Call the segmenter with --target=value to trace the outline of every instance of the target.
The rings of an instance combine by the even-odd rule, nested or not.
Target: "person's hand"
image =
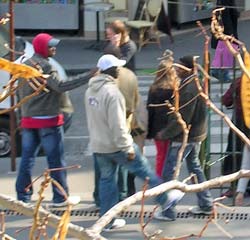
[[[174,43],[174,39],[172,35],[172,34],[169,35],[170,43],[173,44]]]
[[[127,156],[128,161],[130,161],[134,160],[136,155],[134,149],[135,148],[132,148],[128,151]]]
[[[119,47],[120,46],[121,38],[121,34],[116,34],[111,38],[111,42],[114,46]]]
[[[157,134],[155,136],[156,141],[157,140],[161,140],[162,138],[162,132],[161,131],[157,132]]]
[[[128,160],[131,161],[135,159],[135,153],[133,152],[129,152],[128,155]]]
[[[243,206],[244,198],[244,193],[240,192],[238,192],[235,199],[235,206]]]

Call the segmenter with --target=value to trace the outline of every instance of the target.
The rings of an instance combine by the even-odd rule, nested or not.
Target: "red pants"
[[[157,176],[161,177],[162,176],[162,172],[164,164],[168,149],[169,144],[169,140],[154,140],[156,148],[156,163],[155,167]]]

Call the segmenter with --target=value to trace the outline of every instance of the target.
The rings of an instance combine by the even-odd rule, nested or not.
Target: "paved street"
[[[87,86],[69,92],[75,107],[75,114],[73,120],[73,124],[65,137],[65,141],[66,159],[69,165],[80,164],[82,168],[75,170],[69,170],[68,176],[70,191],[72,195],[79,195],[81,198],[81,203],[73,213],[72,222],[78,224],[83,227],[90,227],[98,218],[98,214],[93,209],[93,201],[92,196],[94,175],[93,172],[92,159],[88,151],[88,135],[84,107],[84,94]],[[202,60],[203,42],[203,36],[196,36],[199,32],[192,24],[187,30],[183,29],[181,35],[176,29],[175,34],[175,42],[171,45],[168,38],[162,37],[162,49],[160,49],[154,44],[145,46],[141,51],[137,53],[136,59],[137,69],[139,75],[139,81],[140,91],[144,99],[146,98],[149,85],[152,83],[153,77],[145,74],[142,70],[156,68],[158,62],[157,58],[160,57],[165,48],[169,48],[174,51],[176,62],[181,55],[191,54],[200,56],[200,61]],[[82,38],[57,35],[63,40],[58,47],[57,59],[71,74],[85,70],[94,67],[101,53],[87,48],[90,42]],[[174,236],[178,236],[189,233],[198,233],[206,222],[206,218],[201,217],[195,218],[187,213],[188,207],[196,204],[197,199],[195,194],[187,194],[183,199],[178,206],[179,213],[177,221],[169,223],[161,222],[153,220],[149,227],[148,231],[153,231],[159,228],[163,230],[163,235]],[[248,227],[250,218],[248,207],[242,207],[233,212],[223,209],[220,210],[219,220],[226,230],[238,239],[249,239],[250,231]],[[114,233],[104,235],[109,239],[119,240],[121,239],[128,240],[133,239],[140,240],[144,238],[140,232],[138,214],[140,211],[139,205],[136,205],[123,214],[129,224],[123,229]],[[1,193],[15,197],[14,185],[16,176],[16,172],[10,172],[10,158],[0,158],[2,164],[0,169],[1,187]],[[212,136],[211,141],[211,151],[224,151],[226,143],[226,139],[228,128],[224,125],[222,135],[224,142],[223,146],[220,143],[220,119],[211,113],[211,132]],[[6,227],[8,232],[13,236],[15,230],[25,226],[29,226],[31,220],[23,216],[14,216],[7,212]],[[229,239],[214,225],[209,225],[208,229],[205,233],[202,239],[211,240],[220,240]],[[239,22],[239,35],[241,40],[245,42],[248,48],[250,43],[249,28],[249,20]],[[221,87],[215,79],[211,85],[211,97],[219,107],[220,104],[220,96],[228,86]],[[40,175],[47,166],[44,158],[41,157],[37,159],[34,171],[34,177]],[[147,141],[146,148],[146,154],[153,168],[154,165],[154,156],[155,150],[151,141]],[[211,177],[220,176],[220,163],[212,164],[211,173]],[[150,198],[147,202],[146,211],[147,217],[152,210],[152,206],[153,202]],[[27,239],[27,230],[22,232],[18,235],[17,239],[22,240]],[[184,162],[181,174],[181,180],[188,176]],[[47,189],[45,203],[51,200],[51,189]],[[213,189],[212,193],[214,197],[220,196],[220,189]],[[142,183],[136,179],[137,189],[141,189]],[[226,219],[232,219],[226,226],[223,222]],[[224,202],[231,205],[233,199],[229,199]],[[35,193],[39,188],[39,182],[35,186]],[[34,194],[34,202],[37,198],[37,194]],[[212,156],[215,161],[217,156]],[[250,201],[248,197],[246,204]],[[16,160],[18,165],[19,159]],[[226,113],[230,114],[230,110]]]

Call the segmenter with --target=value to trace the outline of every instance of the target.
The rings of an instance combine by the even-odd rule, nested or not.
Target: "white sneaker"
[[[63,202],[58,203],[54,203],[48,204],[45,206],[48,208],[64,208],[68,206],[69,205],[75,206],[75,205],[79,204],[80,200],[80,196],[69,196],[68,199]]]
[[[124,227],[126,225],[126,221],[123,219],[115,219],[112,225],[108,225],[104,227],[103,231],[105,232],[109,232],[114,230],[117,229]]]

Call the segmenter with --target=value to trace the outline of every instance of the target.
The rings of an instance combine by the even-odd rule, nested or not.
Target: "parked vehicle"
[[[10,154],[11,150],[10,126],[10,113],[5,113],[0,115],[0,157],[8,156]],[[15,62],[20,63],[24,58],[28,58],[32,56],[34,52],[32,44],[21,37],[15,37],[15,50],[17,53],[24,52],[24,55],[16,54]],[[10,53],[8,49],[3,45],[9,42],[9,34],[7,28],[0,26],[0,57],[4,58],[9,59]],[[51,58],[50,61],[53,66],[58,72],[61,79],[63,80],[67,78],[65,71],[61,65],[54,59]],[[0,70],[0,93],[2,92],[3,88],[8,82],[10,78],[10,74],[8,72]],[[20,133],[17,129],[15,136],[16,136],[17,155],[20,155],[21,145],[21,138]],[[4,109],[8,109],[10,106],[10,98],[8,98],[1,102],[0,103],[0,110]],[[18,114],[16,114],[16,118],[18,122]],[[18,113],[17,109],[15,112]]]

